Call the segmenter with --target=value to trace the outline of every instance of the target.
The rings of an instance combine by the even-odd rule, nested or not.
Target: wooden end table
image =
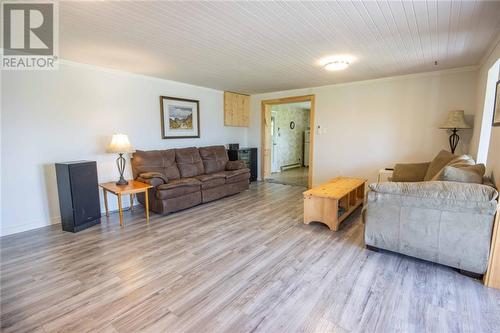
[[[121,195],[130,195],[130,206],[131,212],[133,209],[134,194],[145,192],[145,208],[146,220],[149,224],[149,210],[148,193],[148,189],[154,187],[151,185],[133,180],[129,180],[127,185],[118,185],[114,182],[108,182],[99,185],[103,190],[105,208],[106,212],[106,216],[109,217],[108,204],[107,197],[107,193],[110,192],[116,195],[118,199],[119,214],[120,222],[120,226],[123,226],[123,213]]]
[[[344,220],[359,206],[363,204],[364,199],[366,179],[342,177],[337,177],[329,182],[303,192],[304,204],[304,223],[308,224],[311,222],[320,222],[327,225],[331,230],[336,231],[339,229],[340,223]]]

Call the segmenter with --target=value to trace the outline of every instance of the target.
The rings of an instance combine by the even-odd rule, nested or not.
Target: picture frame
[[[166,96],[160,96],[161,133],[163,139],[200,138],[200,115],[199,100],[188,99]]]
[[[500,126],[500,80],[498,80],[496,84],[495,96],[494,107],[493,113],[492,126]]]

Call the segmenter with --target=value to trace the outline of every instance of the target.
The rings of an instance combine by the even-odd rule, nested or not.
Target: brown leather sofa
[[[152,211],[161,214],[167,214],[241,192],[249,188],[250,171],[242,161],[229,161],[225,146],[209,146],[199,148],[193,147],[176,149],[145,151],[136,151],[132,158],[132,167],[134,179],[154,186],[149,192],[149,206]],[[138,200],[143,205],[145,198],[144,194],[137,194]]]

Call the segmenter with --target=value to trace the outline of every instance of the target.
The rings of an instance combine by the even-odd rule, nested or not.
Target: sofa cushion
[[[201,181],[201,188],[203,189],[207,189],[212,188],[226,184],[225,183],[225,174],[221,172],[218,173],[206,174],[194,177],[200,181]]]
[[[466,183],[472,183],[483,184],[483,177],[485,173],[485,168],[484,164],[476,164],[478,165],[459,166],[461,167],[446,166],[440,174],[440,178],[437,180],[444,181],[450,181]]]
[[[461,155],[456,157],[445,166],[460,167],[474,165],[475,165],[475,162],[473,158],[472,160],[472,157],[468,155]]]
[[[190,148],[175,149],[176,160],[177,166],[180,172],[181,177],[185,178],[197,176],[205,173],[203,163],[199,153],[198,149],[194,147],[188,147]]]
[[[227,163],[229,159],[228,158],[227,152],[224,146],[210,146],[206,147],[201,147],[198,149],[200,155],[203,162],[205,173],[209,174],[217,172],[224,171]]]
[[[138,177],[141,174],[155,172],[160,173],[170,180],[179,179],[180,175],[176,162],[176,155],[174,149],[170,149],[168,150],[159,150],[145,151],[137,150],[133,153],[132,164],[134,179]]]
[[[201,182],[194,178],[182,178],[180,179],[167,182],[169,183],[163,184],[158,186],[156,194],[158,199],[164,199],[173,198],[181,196],[198,191],[200,191]]]
[[[424,163],[400,163],[395,165],[394,169],[393,174],[390,180],[394,182],[414,182],[423,181],[429,166],[430,162]]]
[[[424,181],[428,181],[432,179],[437,174],[451,161],[456,157],[456,156],[452,154],[452,153],[445,150],[441,150],[438,154],[431,162],[427,170],[426,174],[424,178]]]
[[[460,155],[462,156],[457,156],[445,165],[437,174],[432,177],[431,181],[438,180],[444,180],[440,178],[442,178],[442,174],[445,168],[449,166],[452,167],[461,167],[475,165],[475,162],[470,156],[466,155]]]

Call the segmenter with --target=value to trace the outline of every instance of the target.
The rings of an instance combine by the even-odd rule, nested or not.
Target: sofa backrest
[[[198,149],[195,147],[190,147],[188,148],[175,149],[175,159],[182,178],[192,177],[204,174],[205,172],[202,160],[199,153]]]
[[[209,174],[224,171],[227,163],[229,160],[227,152],[225,146],[219,145],[221,146],[214,146],[200,147],[199,152],[205,169],[205,173]]]
[[[150,172],[159,172],[166,176],[169,179],[180,179],[180,173],[176,163],[176,156],[175,149],[170,149],[168,150],[160,150],[144,151],[138,150],[133,154],[132,163],[132,168],[134,179],[141,173]]]

